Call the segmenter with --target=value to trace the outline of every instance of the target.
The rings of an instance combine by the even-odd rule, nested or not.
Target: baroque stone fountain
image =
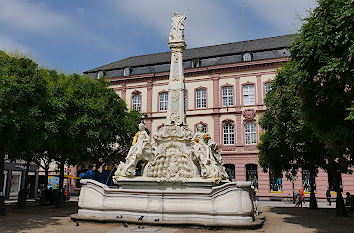
[[[139,222],[166,224],[191,224],[211,226],[239,226],[253,222],[255,210],[250,182],[229,182],[227,174],[222,164],[222,160],[217,143],[206,133],[203,133],[202,125],[198,125],[196,134],[187,126],[184,99],[185,90],[183,60],[183,53],[186,47],[184,39],[184,21],[187,16],[176,13],[172,19],[172,26],[168,43],[171,50],[171,61],[168,92],[168,110],[165,125],[150,138],[141,122],[125,161],[120,163],[113,179],[118,188],[110,187],[93,180],[81,180],[82,186],[79,199],[79,209],[76,219],[84,219],[88,217],[94,220],[112,220],[128,222]],[[136,166],[140,160],[144,164],[141,176],[136,176]]]

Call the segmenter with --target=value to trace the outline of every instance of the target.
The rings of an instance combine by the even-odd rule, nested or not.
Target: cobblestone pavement
[[[307,232],[353,232],[354,220],[354,215],[347,217],[336,217],[334,206],[328,207],[325,202],[319,204],[320,208],[316,210],[312,210],[307,208],[294,208],[293,204],[269,201],[259,201],[259,208],[267,219],[262,228],[255,230],[246,230],[208,229],[201,227],[182,226],[176,227],[150,226],[145,225],[143,230],[134,224],[130,224],[125,227],[120,223],[113,223],[75,222],[71,221],[70,215],[77,212],[77,202],[70,202],[63,208],[57,208],[50,206],[40,206],[33,203],[29,203],[27,208],[23,209],[17,209],[15,205],[7,206],[7,215],[0,218],[0,233],[15,232],[40,233],[54,232],[67,233],[77,233],[81,232],[90,233],[122,233],[145,232],[172,233],[206,233],[215,232],[219,233],[234,232],[285,232],[289,233],[294,232],[298,233]]]

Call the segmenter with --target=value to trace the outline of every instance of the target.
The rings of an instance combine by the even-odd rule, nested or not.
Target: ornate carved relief
[[[136,95],[140,95],[142,93],[140,91],[136,90],[135,89],[132,93],[132,96]]]
[[[172,81],[179,81],[180,80],[180,76],[178,74],[174,74],[172,77]]]
[[[172,90],[171,93],[171,95],[173,99],[175,102],[178,101],[180,94],[178,90]]]
[[[181,119],[180,116],[180,112],[178,110],[174,110],[176,111],[172,112],[170,117],[171,121],[173,121],[178,124],[179,124]]]
[[[255,119],[256,111],[253,109],[247,109],[243,111],[244,120],[242,121],[247,122],[253,122],[257,121]]]
[[[192,178],[194,175],[193,163],[192,162],[187,154],[183,154],[180,148],[180,143],[170,142],[165,148],[162,154],[158,154],[155,158],[153,162],[149,166],[147,172],[147,177],[158,178],[158,181],[181,182],[185,182],[188,178]]]

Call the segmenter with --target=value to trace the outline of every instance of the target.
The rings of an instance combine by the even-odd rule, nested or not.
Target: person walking
[[[326,192],[326,196],[327,200],[329,206],[331,206],[331,195],[329,187],[328,187]]]
[[[304,189],[302,186],[302,189],[300,191],[301,196],[301,200],[304,204],[306,208],[307,207],[305,201]]]
[[[296,202],[295,207],[299,207],[301,205],[302,208],[302,196],[300,192],[300,191],[299,189],[296,195]]]

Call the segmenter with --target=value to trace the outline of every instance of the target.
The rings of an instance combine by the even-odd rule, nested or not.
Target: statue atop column
[[[187,11],[184,15],[180,15],[177,11],[176,13],[175,11],[174,16],[172,19],[172,28],[169,37],[169,43],[172,42],[179,42],[184,41],[184,21],[186,18]]]
[[[194,181],[219,183],[221,180],[226,181],[228,177],[222,164],[221,156],[216,142],[206,133],[204,133],[202,125],[198,125],[198,130],[193,136],[193,131],[188,127],[186,120],[185,101],[185,95],[186,91],[184,74],[183,57],[186,46],[184,39],[184,22],[187,12],[183,15],[179,15],[176,11],[172,20],[172,28],[169,37],[169,46],[171,50],[171,56],[170,71],[168,89],[168,106],[166,120],[165,124],[152,137],[152,141],[146,132],[143,124],[139,124],[139,132],[135,135],[132,146],[126,158],[126,161],[119,164],[114,178],[115,182],[133,178],[159,182],[187,182]],[[140,160],[144,164],[140,178],[136,178],[136,166]]]

